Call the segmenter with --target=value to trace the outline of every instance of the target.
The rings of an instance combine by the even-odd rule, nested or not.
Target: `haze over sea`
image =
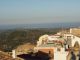
[[[47,23],[35,24],[22,24],[10,25],[0,25],[0,29],[19,29],[17,28],[23,29],[27,29],[31,28],[29,29],[34,28],[65,28],[76,27],[80,27],[80,23],[79,22],[71,23],[73,22],[69,23]]]

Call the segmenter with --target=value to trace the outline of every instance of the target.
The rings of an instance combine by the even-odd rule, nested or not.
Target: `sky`
[[[80,22],[80,0],[0,0],[0,25],[13,24],[34,24],[38,23],[36,24],[41,23],[56,23],[71,22]]]

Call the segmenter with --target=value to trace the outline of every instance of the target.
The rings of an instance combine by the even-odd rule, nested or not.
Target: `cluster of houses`
[[[76,60],[79,60],[80,56],[76,56],[79,54],[80,50],[79,46],[80,44],[80,37],[79,36],[80,32],[80,28],[72,28],[71,27],[70,32],[66,33],[68,32],[64,33],[58,32],[57,34],[51,35],[47,35],[47,34],[40,37],[39,40],[38,42],[37,40],[37,45],[34,49],[35,52],[42,51],[42,52],[50,54],[51,58],[51,60],[69,60],[74,59],[73,54],[70,54],[73,52],[75,57],[77,58],[74,60],[78,59]]]

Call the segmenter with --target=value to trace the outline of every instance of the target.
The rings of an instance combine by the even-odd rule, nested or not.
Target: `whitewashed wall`
[[[73,47],[76,41],[79,43],[80,46],[80,38],[76,36],[75,36],[73,40],[72,38],[72,45]]]
[[[67,58],[68,52],[55,52],[54,55],[54,60],[67,60]]]

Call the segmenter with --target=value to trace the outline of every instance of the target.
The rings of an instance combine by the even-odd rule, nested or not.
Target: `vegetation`
[[[60,30],[62,29],[57,29],[59,28],[55,29],[24,29],[12,30],[8,30],[0,33],[0,50],[6,51],[10,51],[18,46],[22,44],[29,43],[27,42],[34,44],[36,44],[36,42],[39,38],[41,35],[48,34],[54,34]]]

